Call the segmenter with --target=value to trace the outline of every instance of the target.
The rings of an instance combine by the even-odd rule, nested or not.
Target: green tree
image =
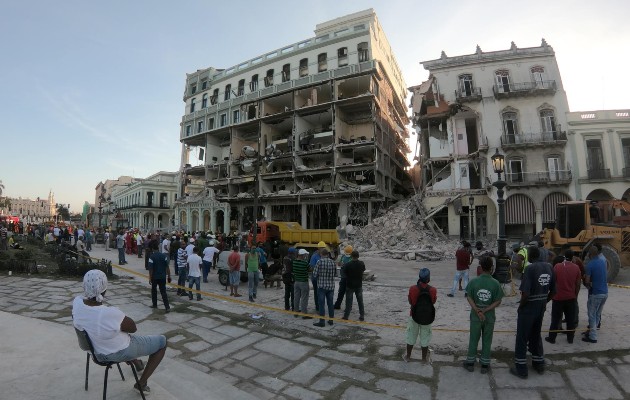
[[[5,187],[1,179],[0,182],[0,197],[2,196],[3,192],[3,191],[5,188]]]
[[[61,220],[66,221],[70,220],[70,214],[68,208],[63,204],[56,204],[56,208],[57,214]]]

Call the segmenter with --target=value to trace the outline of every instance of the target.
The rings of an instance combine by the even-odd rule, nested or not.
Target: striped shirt
[[[299,259],[294,259],[292,263],[293,273],[296,282],[308,282],[308,261]]]
[[[187,254],[186,250],[182,248],[179,248],[177,252],[177,261],[178,267],[182,268],[186,266]]]
[[[327,257],[323,257],[317,262],[313,271],[313,278],[317,280],[317,285],[318,289],[329,290],[334,290],[335,286],[334,276],[335,278],[336,267],[335,262],[331,259]]]

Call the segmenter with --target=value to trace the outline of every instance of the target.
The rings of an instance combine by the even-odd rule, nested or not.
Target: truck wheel
[[[240,279],[241,282],[248,282],[248,276],[247,272],[241,272]]]
[[[218,272],[219,278],[219,283],[223,286],[228,286],[229,284],[229,275],[227,271],[221,270]]]
[[[609,283],[613,281],[619,272],[621,263],[619,256],[615,250],[611,247],[607,245],[602,245],[602,253],[607,261],[607,280]]]

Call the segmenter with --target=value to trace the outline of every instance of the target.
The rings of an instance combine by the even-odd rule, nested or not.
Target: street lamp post
[[[469,221],[470,219],[469,228],[469,235],[471,242],[475,240],[474,235],[474,226],[475,222],[474,215],[474,197],[471,195],[468,200],[469,200]]]
[[[494,172],[498,174],[498,180],[493,183],[493,186],[497,188],[497,200],[499,216],[498,227],[498,240],[497,238],[498,252],[499,256],[503,256],[506,255],[506,243],[507,239],[505,235],[505,210],[504,188],[506,187],[507,183],[501,179],[501,175],[505,170],[505,160],[504,156],[500,154],[497,147],[495,154],[491,158]]]

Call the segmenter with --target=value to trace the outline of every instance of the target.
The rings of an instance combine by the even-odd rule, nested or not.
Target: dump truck
[[[270,243],[277,240],[281,240],[295,247],[310,248],[316,248],[318,243],[322,241],[332,248],[336,248],[340,242],[336,229],[304,229],[298,222],[267,221],[258,221],[257,226],[256,242]],[[252,246],[253,236],[253,226],[248,235],[248,245]]]
[[[573,201],[558,203],[556,210],[556,220],[554,228],[544,230],[542,240],[545,247],[557,254],[562,254],[566,249],[571,249],[586,261],[589,248],[598,242],[602,247],[602,253],[607,261],[607,280],[612,283],[622,266],[630,265],[630,204],[626,201],[622,200],[586,201]]]

